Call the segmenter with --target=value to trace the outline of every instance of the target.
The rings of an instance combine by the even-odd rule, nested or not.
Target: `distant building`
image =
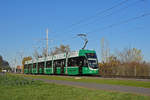
[[[18,65],[16,69],[16,73],[21,73],[22,71],[22,66],[20,66]]]
[[[6,70],[2,70],[3,73],[6,73],[8,71]]]

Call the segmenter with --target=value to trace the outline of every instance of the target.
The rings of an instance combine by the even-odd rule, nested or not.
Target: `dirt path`
[[[60,80],[55,80],[41,79],[34,79],[36,80],[40,80],[48,83],[52,83],[65,85],[69,85],[77,87],[81,87],[93,89],[105,90],[112,91],[126,92],[131,93],[141,94],[150,96],[150,88],[135,87],[125,86],[112,85],[104,84],[87,83],[77,82],[66,81]]]

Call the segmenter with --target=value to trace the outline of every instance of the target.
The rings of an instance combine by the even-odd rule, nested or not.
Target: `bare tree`
[[[46,57],[47,55],[47,48],[43,48],[42,51],[42,56]]]
[[[0,56],[0,67],[2,64],[3,59],[1,55]]]
[[[37,60],[40,55],[36,49],[35,49],[33,53],[33,55]]]
[[[63,53],[68,52],[70,52],[70,49],[69,45],[62,45],[62,43],[59,47],[55,47],[53,51],[51,51],[51,55]]]
[[[123,51],[118,54],[118,57],[121,62],[126,62],[124,63],[129,62],[142,62],[143,58],[143,56],[140,49],[134,48],[125,48]]]
[[[109,62],[109,58],[110,54],[109,50],[108,41],[106,41],[103,37],[101,40],[101,54],[102,62],[106,63]]]

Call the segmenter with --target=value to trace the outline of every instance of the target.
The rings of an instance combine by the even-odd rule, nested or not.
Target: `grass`
[[[123,80],[117,79],[113,78],[115,79],[100,78],[96,78],[84,77],[79,78],[81,79],[76,79],[76,77],[71,77],[57,76],[40,75],[23,75],[23,74],[21,75],[25,77],[40,78],[44,79],[59,80],[73,81],[76,82],[86,82],[90,83],[105,84],[117,85],[124,86],[128,86],[139,87],[150,88],[150,81],[144,81],[130,80]]]
[[[30,85],[34,83],[34,81],[32,80],[28,80],[23,78],[19,76],[14,76],[7,74],[3,74],[5,75],[0,75],[0,84],[3,86],[21,86]]]
[[[0,82],[1,80],[0,87],[0,100],[150,100],[150,97],[148,96],[144,96],[135,94],[127,93],[114,92],[108,91],[99,90],[95,90],[83,88],[76,88],[69,86],[60,85],[45,83],[40,81],[36,81],[32,82],[32,80],[28,80],[15,76],[10,76],[12,75],[7,76],[7,78],[0,75]],[[14,83],[16,82],[16,78],[17,78],[21,81],[19,82],[25,81],[29,81],[29,84],[21,85]],[[13,82],[13,85],[7,84],[4,85],[4,82],[6,82],[6,79],[9,83]]]

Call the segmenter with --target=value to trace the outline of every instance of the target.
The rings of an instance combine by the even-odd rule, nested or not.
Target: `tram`
[[[25,61],[24,68],[24,74],[42,74],[53,75],[51,74],[60,75],[95,75],[99,73],[98,60],[96,54],[97,53],[93,50],[88,50],[80,49],[82,50],[72,52],[68,52],[60,54],[56,54],[56,55],[44,57],[36,59],[28,60],[30,61]]]

